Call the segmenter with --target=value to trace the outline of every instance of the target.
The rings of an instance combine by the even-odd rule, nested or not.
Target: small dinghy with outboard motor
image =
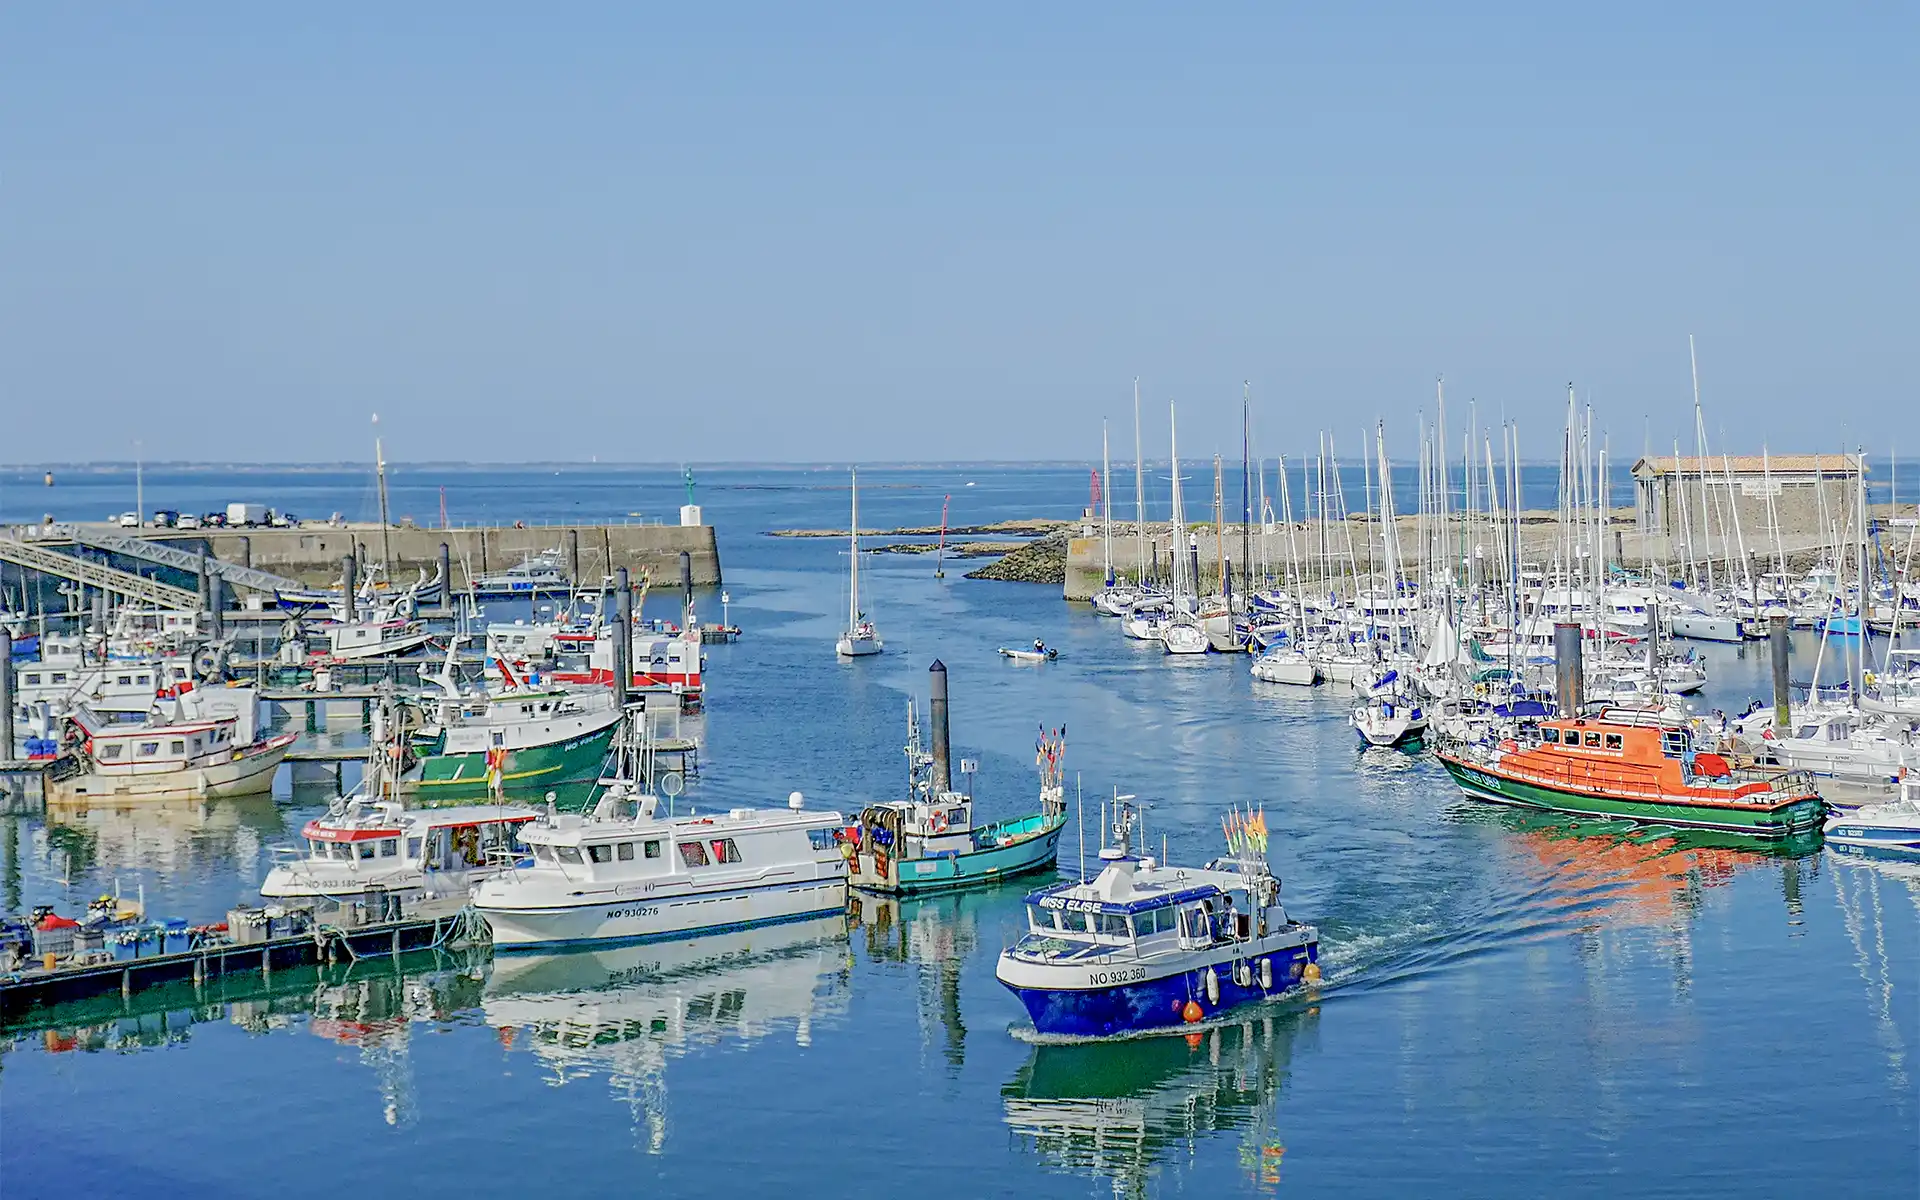
[[[999,648],[998,652],[1001,656],[1017,662],[1034,663],[1053,661],[1059,657],[1059,650],[1045,646],[1043,641],[1035,639],[1032,649],[1016,649],[1004,647]]]

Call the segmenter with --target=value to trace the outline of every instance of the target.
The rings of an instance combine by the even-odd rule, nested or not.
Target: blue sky
[[[1912,370],[1920,8],[1911,5],[1111,6],[603,6],[7,6],[0,21],[0,376],[11,460],[155,458],[301,460],[364,459],[376,410],[394,459],[810,460],[1096,456],[1102,415],[1130,450],[1130,381],[1141,377],[1152,453],[1165,453],[1165,402],[1180,403],[1183,456],[1237,451],[1240,382],[1252,381],[1260,448],[1298,454],[1330,425],[1351,444],[1377,416],[1402,457],[1443,373],[1451,408],[1519,418],[1527,450],[1551,458],[1570,380],[1626,453],[1692,431],[1686,335],[1698,336],[1709,436],[1735,450],[1920,446]]]

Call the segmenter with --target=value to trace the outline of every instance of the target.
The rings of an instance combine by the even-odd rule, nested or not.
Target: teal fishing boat
[[[844,845],[849,861],[849,884],[855,888],[891,894],[919,894],[983,885],[1053,866],[1065,820],[1063,782],[1064,729],[1041,734],[1036,757],[1041,772],[1040,811],[981,825],[974,823],[974,797],[951,787],[945,666],[937,661],[931,667],[933,743],[931,754],[922,747],[915,704],[908,702],[909,799],[872,804],[862,811],[852,837]]]

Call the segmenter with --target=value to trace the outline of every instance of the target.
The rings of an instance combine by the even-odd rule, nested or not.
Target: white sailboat
[[[860,657],[880,653],[884,647],[872,623],[861,610],[858,578],[859,544],[857,474],[857,470],[851,472],[850,564],[850,596],[848,626],[836,644],[836,653],[843,657]]]

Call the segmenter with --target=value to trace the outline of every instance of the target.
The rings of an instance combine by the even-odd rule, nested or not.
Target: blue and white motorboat
[[[1280,881],[1267,866],[1265,815],[1232,813],[1225,822],[1230,854],[1199,868],[1176,868],[1135,854],[1130,846],[1137,816],[1130,797],[1115,797],[1112,846],[1101,851],[1102,870],[1095,880],[1058,884],[1026,897],[1029,932],[999,957],[995,976],[1021,1000],[1040,1034],[1097,1037],[1177,1029],[1319,979],[1317,929],[1291,920],[1279,903]]]
[[[1897,799],[1884,803],[1835,812],[1824,822],[1823,831],[1827,844],[1873,854],[1905,858],[1920,858],[1920,783],[1903,779]]]

